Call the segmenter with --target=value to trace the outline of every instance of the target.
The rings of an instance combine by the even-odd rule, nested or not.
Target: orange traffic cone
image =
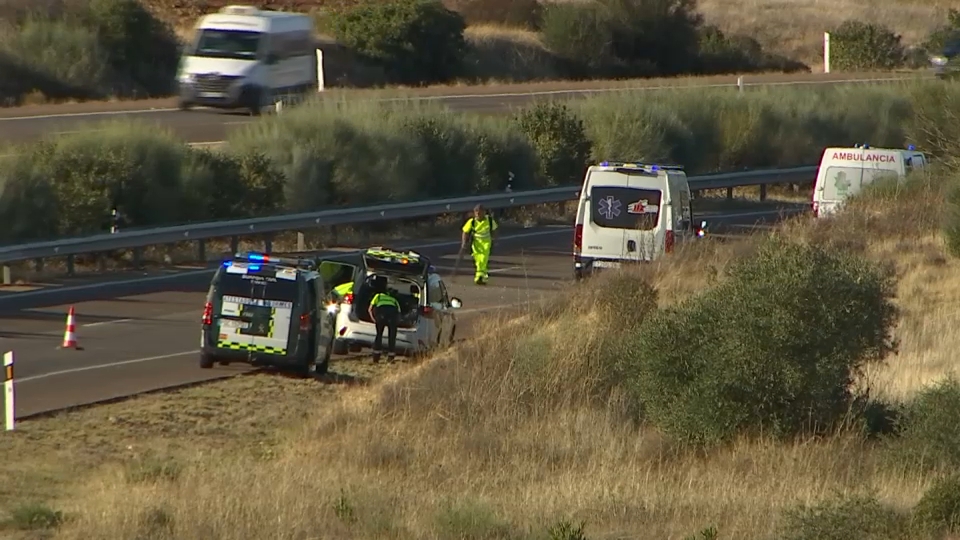
[[[75,308],[71,305],[67,315],[66,327],[63,342],[60,348],[63,349],[71,349],[80,350],[75,334]]]

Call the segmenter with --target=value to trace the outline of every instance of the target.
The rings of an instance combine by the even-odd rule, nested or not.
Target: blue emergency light
[[[916,149],[916,147],[912,144],[911,144],[906,148],[910,151],[915,151]]]

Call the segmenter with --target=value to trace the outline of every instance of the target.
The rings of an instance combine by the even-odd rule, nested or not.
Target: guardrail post
[[[142,248],[137,247],[132,249],[132,256],[133,260],[134,268],[139,269],[142,267]]]
[[[305,243],[305,236],[303,232],[297,231],[297,251],[302,252],[306,250]]]
[[[759,189],[760,187],[760,201],[765,201],[767,198],[767,184],[760,184]]]
[[[727,188],[726,189],[726,198],[728,201],[732,201],[733,197],[733,187],[729,187]]]
[[[35,271],[39,273],[43,271],[44,262],[43,258],[38,258],[36,259],[35,260]]]
[[[201,239],[197,241],[197,253],[198,261],[202,263],[206,262],[205,241]]]
[[[66,261],[67,271],[67,275],[72,277],[75,273],[75,259],[74,255],[68,255]]]
[[[99,253],[96,255],[98,262],[98,268],[101,273],[106,272],[107,268],[105,255],[103,253]]]
[[[266,254],[272,253],[272,234],[266,234],[264,238],[264,253],[268,253]]]
[[[4,265],[2,270],[3,278],[3,285],[12,285],[11,269],[8,265]]]
[[[239,251],[239,237],[233,236],[235,237],[231,237],[230,245],[231,247],[231,256]]]

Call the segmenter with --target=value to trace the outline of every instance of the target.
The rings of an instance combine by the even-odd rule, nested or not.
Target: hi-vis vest
[[[472,217],[467,220],[462,230],[466,233],[472,233],[474,243],[483,244],[488,244],[491,239],[491,231],[497,229],[497,223],[488,213],[483,220],[478,222]]]
[[[378,293],[371,299],[371,304],[375,307],[386,306],[391,305],[396,307],[399,309],[400,306],[398,301],[389,294],[382,293]]]

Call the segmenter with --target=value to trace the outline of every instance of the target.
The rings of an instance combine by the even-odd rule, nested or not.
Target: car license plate
[[[199,95],[201,97],[223,97],[226,95],[225,92],[200,92]]]
[[[609,261],[604,261],[596,261],[593,263],[593,267],[600,268],[618,268],[621,266],[621,262]]]

